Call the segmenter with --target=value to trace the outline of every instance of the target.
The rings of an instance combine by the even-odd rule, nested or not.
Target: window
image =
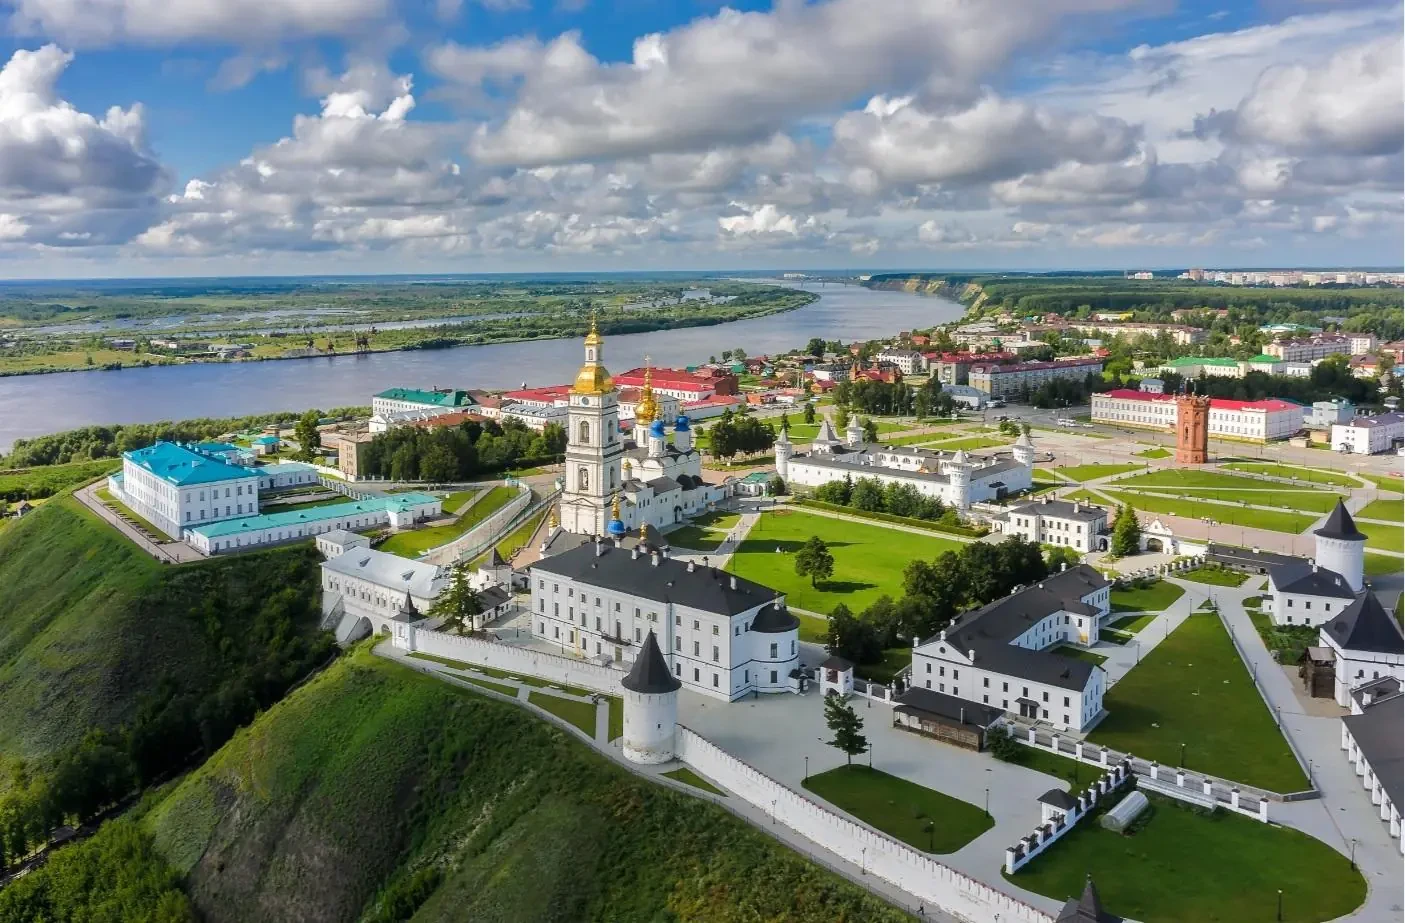
[[[983,704],[988,704],[989,702],[989,696],[984,694],[982,698]]]
[[[719,635],[719,626],[714,624],[712,627],[712,635],[715,636]]]
[[[939,675],[941,676],[945,676],[945,668],[946,667],[943,666],[939,667]]]
[[[1065,726],[1069,725],[1069,715],[1065,714],[1063,717],[1063,722]]]
[[[700,671],[696,668],[694,668],[693,673],[693,680],[695,683],[700,681]]]
[[[614,605],[614,611],[618,613],[621,611],[621,604],[617,601]]]
[[[930,689],[931,685],[930,680],[926,680],[928,681],[925,681],[925,688]]]
[[[954,668],[953,671],[953,679],[959,679],[959,671]]]
[[[945,684],[943,683],[939,683],[939,692],[945,692]]]
[[[777,683],[777,671],[773,670],[770,673],[770,683],[773,685]]]
[[[589,423],[586,421],[581,421],[579,425],[579,436],[578,441],[581,443],[589,443],[590,439],[590,432]]]
[[[1311,609],[1311,601],[1309,601],[1311,600],[1305,601],[1304,607],[1307,611]]]
[[[675,664],[675,676],[681,676],[681,664]]]
[[[568,587],[568,598],[574,598],[574,587]]]
[[[693,654],[695,657],[700,656],[700,642],[694,640],[693,645]]]
[[[983,688],[990,688],[990,682],[988,676],[983,679]]]
[[[1292,609],[1293,605],[1293,601],[1290,597],[1288,600],[1287,598],[1287,607]]]
[[[1070,707],[1070,698],[1065,695],[1063,703],[1064,707]],[[1067,721],[1067,718],[1064,720]]]
[[[696,631],[700,630],[700,624],[698,620],[693,620],[693,630]]]
[[[642,640],[641,631],[637,626],[634,630],[634,637],[636,644]]]
[[[589,489],[589,473],[587,468],[583,467],[578,469],[578,490],[584,491]]]
[[[712,658],[714,662],[720,662],[720,652],[718,646],[714,645],[712,648]]]
[[[599,608],[601,604],[601,598],[597,596],[594,600],[594,605]]]
[[[719,676],[715,671],[712,675],[712,687],[717,688],[719,684]]]
[[[1008,682],[1002,682],[1002,692],[1008,693],[1009,689],[1009,685]]]
[[[1043,710],[1042,711],[1042,717],[1047,720],[1049,716],[1048,711],[1049,710],[1045,709]]]
[[[675,642],[675,651],[681,652],[682,648],[682,638],[675,636],[674,640]]]
[[[930,675],[931,672],[931,663],[927,662],[925,665],[925,672]]]

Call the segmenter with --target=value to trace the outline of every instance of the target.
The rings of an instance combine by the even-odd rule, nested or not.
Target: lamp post
[[[1183,741],[1180,745],[1180,753],[1179,766],[1183,768],[1185,765],[1185,760],[1184,760],[1186,744]]]
[[[1282,889],[1277,889],[1277,902],[1276,921],[1282,921],[1283,918],[1282,913],[1282,901],[1283,893]]]
[[[987,786],[985,789],[985,812],[988,817],[990,816],[989,805],[989,800],[990,790]]]
[[[866,874],[866,846],[861,849],[861,874]],[[1280,911],[1280,920],[1281,918],[1281,909]],[[1281,897],[1280,898],[1280,907],[1281,905]],[[1279,895],[1281,896],[1281,890]]]
[[[1355,849],[1358,841],[1355,837],[1351,841],[1351,868],[1356,871],[1356,864],[1354,859]]]
[[[804,758],[805,765],[804,780],[807,781],[808,779],[808,764],[809,758],[807,754]]]
[[[772,803],[773,825],[777,824],[776,823],[776,812],[777,800],[773,799]]]
[[[934,830],[935,826],[933,821],[929,819],[924,830],[928,834],[929,842],[929,853],[934,852]]]

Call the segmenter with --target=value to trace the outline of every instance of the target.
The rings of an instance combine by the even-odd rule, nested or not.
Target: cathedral
[[[567,532],[583,535],[612,535],[649,525],[658,530],[709,510],[725,497],[725,488],[702,482],[702,454],[693,448],[690,422],[680,414],[670,427],[660,416],[659,403],[652,389],[651,372],[646,371],[629,440],[621,435],[618,391],[603,364],[603,340],[594,323],[584,342],[585,360],[570,390],[568,410],[568,440],[565,458],[564,488],[560,502],[560,526]]]

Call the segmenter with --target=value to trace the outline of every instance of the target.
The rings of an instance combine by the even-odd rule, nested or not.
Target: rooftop
[[[674,692],[681,687],[681,683],[670,670],[660,650],[652,628],[646,637],[640,650],[629,672],[620,682],[626,690],[641,694],[660,694]]]
[[[1364,542],[1368,537],[1357,529],[1353,519],[1340,498],[1337,503],[1321,527],[1313,531],[1314,535],[1325,538]]]
[[[1356,428],[1373,428],[1383,426],[1400,425],[1405,418],[1401,413],[1387,413],[1373,416],[1357,416],[1345,425]]]
[[[269,513],[230,519],[191,528],[192,532],[211,538],[336,519],[361,513],[399,511],[429,503],[440,503],[440,499],[427,494],[413,492],[397,494],[361,501],[352,501],[278,513]]]
[[[1332,640],[1341,650],[1347,650],[1400,655],[1405,652],[1405,638],[1402,638],[1401,628],[1391,615],[1387,613],[1375,594],[1368,589],[1330,621],[1322,624],[1320,634]]]
[[[367,548],[352,548],[322,564],[323,568],[332,572],[358,578],[399,593],[407,592],[422,599],[436,596],[440,591],[446,578],[439,567],[407,559],[391,554]]]
[[[1090,522],[1107,518],[1109,512],[1103,508],[1078,501],[1052,500],[1038,500],[1011,507],[1009,512],[1035,514],[1044,517]]]
[[[1286,400],[1272,399],[1253,401],[1211,398],[1210,403],[1211,410],[1241,410],[1264,411],[1302,410],[1302,406]],[[1132,400],[1148,402],[1166,402],[1175,401],[1179,395],[1171,394],[1156,394],[1129,389],[1114,389],[1102,395],[1093,395],[1094,402],[1101,397],[1125,400]]]
[[[909,689],[896,699],[899,709],[921,712],[953,726],[965,725],[987,728],[1005,715],[1003,710],[969,700],[919,687]]]
[[[1238,367],[1239,362],[1233,358],[1213,357],[1182,357],[1170,360],[1162,364],[1161,368],[1174,368],[1200,366]]]
[[[169,442],[158,442],[151,446],[122,453],[124,459],[169,483],[178,486],[188,486],[259,477],[257,472]]]
[[[394,387],[378,393],[373,397],[389,400],[394,400],[452,408],[461,408],[474,405],[476,401],[467,391],[450,389],[432,390]]]
[[[1401,726],[1405,724],[1405,697],[1398,694],[1377,701],[1366,707],[1362,714],[1345,716],[1341,719],[1393,804],[1399,809],[1402,802],[1402,779],[1405,775],[1405,761],[1402,757],[1405,741]]]

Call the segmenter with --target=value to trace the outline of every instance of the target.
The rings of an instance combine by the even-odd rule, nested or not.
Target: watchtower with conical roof
[[[623,751],[626,758],[639,764],[655,764],[667,762],[674,758],[677,717],[677,694],[682,684],[672,672],[658,645],[654,631],[650,629],[630,670],[621,683],[624,689],[624,722]]]
[[[1364,553],[1367,536],[1359,531],[1341,499],[1336,505],[1320,528],[1315,530],[1316,546],[1315,562],[1318,566],[1332,571],[1343,577],[1354,591],[1361,591],[1364,581]]]

